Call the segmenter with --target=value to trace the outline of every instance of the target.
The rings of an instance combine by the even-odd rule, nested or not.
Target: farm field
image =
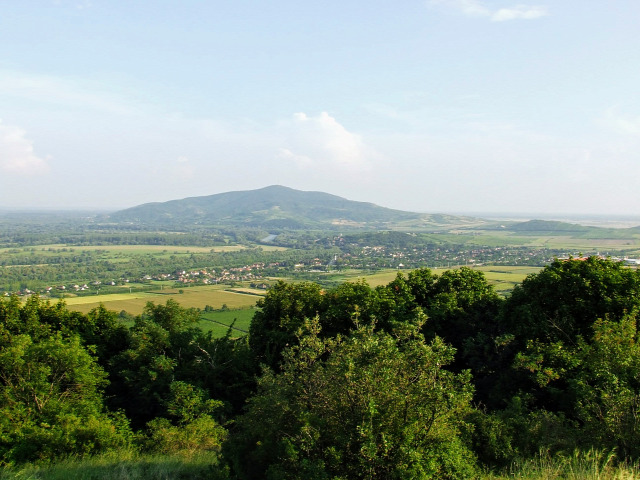
[[[497,292],[503,295],[512,290],[515,286],[523,281],[528,275],[538,273],[543,267],[519,266],[480,266],[473,269],[483,272],[488,282],[493,285]]]
[[[248,333],[251,321],[255,312],[254,307],[237,310],[232,310],[208,312],[201,313],[201,321],[199,325],[204,331],[211,331],[214,337],[223,337],[227,332],[229,327],[233,324],[232,336],[240,336]]]
[[[197,286],[181,289],[166,289],[156,293],[141,293],[105,295],[98,295],[87,297],[76,297],[64,299],[69,309],[86,313],[102,303],[107,309],[120,312],[124,310],[133,315],[138,315],[142,312],[147,302],[164,303],[169,299],[173,299],[185,307],[203,308],[208,305],[215,309],[219,309],[226,304],[228,308],[233,309],[247,308],[253,306],[260,297],[254,294],[245,294],[227,291],[221,286]]]

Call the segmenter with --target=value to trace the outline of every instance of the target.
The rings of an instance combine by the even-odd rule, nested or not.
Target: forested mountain
[[[321,192],[301,191],[282,186],[275,185],[256,190],[228,192],[209,196],[194,197],[159,203],[149,203],[110,214],[109,220],[115,222],[133,222],[154,225],[200,225],[287,229],[365,227],[371,228],[388,227],[401,224],[429,226],[477,224],[479,219],[446,215],[430,215],[384,208],[371,203],[353,201],[337,196]]]

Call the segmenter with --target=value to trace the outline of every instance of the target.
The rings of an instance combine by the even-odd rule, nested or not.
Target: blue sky
[[[390,207],[423,212],[469,212],[638,214],[640,205],[640,3],[636,1],[567,0],[522,3],[518,0],[322,1],[236,1],[0,0],[0,208],[96,208],[112,210],[145,203],[281,184],[301,190],[317,190]]]

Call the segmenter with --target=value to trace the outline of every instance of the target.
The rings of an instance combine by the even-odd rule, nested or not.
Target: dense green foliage
[[[233,441],[229,445],[229,455],[240,478],[248,479],[323,478],[459,478],[474,474],[474,456],[459,439],[462,415],[468,411],[472,393],[468,372],[457,375],[442,369],[452,360],[454,351],[438,339],[427,344],[417,328],[389,333],[374,330],[373,325],[356,327],[349,336],[320,339],[318,320],[305,324],[297,346],[286,350],[282,370],[278,375],[266,370],[258,383],[258,393],[250,399],[246,414],[239,417]]]
[[[220,465],[209,474],[242,478],[471,478],[484,468],[502,468],[534,458],[541,450],[567,458],[575,452],[615,451],[619,460],[640,461],[640,352],[637,317],[640,302],[640,273],[614,261],[595,259],[557,261],[525,280],[506,300],[498,296],[481,273],[467,267],[437,275],[426,268],[399,275],[387,285],[371,288],[365,282],[345,283],[328,289],[311,282],[276,284],[259,303],[247,336],[215,338],[199,327],[200,313],[170,300],[158,306],[151,303],[127,328],[116,313],[100,307],[86,316],[33,296],[23,303],[16,296],[0,300],[0,462],[6,466],[115,452],[137,452],[207,456]]]

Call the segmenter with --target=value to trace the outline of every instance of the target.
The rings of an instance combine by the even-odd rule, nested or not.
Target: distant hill
[[[512,224],[505,228],[507,230],[519,235],[568,236],[575,238],[608,239],[621,239],[636,235],[640,233],[640,227],[624,228],[608,228],[592,226],[586,226],[577,224],[558,221],[538,220],[530,220],[528,221]]]
[[[256,190],[228,192],[209,196],[194,197],[158,203],[149,203],[113,213],[109,217],[108,221],[120,223],[130,222],[151,225],[203,225],[223,227],[251,227],[269,229],[344,228],[389,228],[400,225],[426,227],[434,227],[471,224],[478,223],[478,219],[445,215],[428,215],[385,208],[371,203],[353,201],[337,196],[321,192],[301,191],[282,186],[269,186]]]
[[[576,224],[562,222],[558,221],[538,220],[531,220],[523,222],[510,226],[510,230],[517,232],[534,232],[557,233],[580,233],[592,231],[594,227],[589,227]]]

